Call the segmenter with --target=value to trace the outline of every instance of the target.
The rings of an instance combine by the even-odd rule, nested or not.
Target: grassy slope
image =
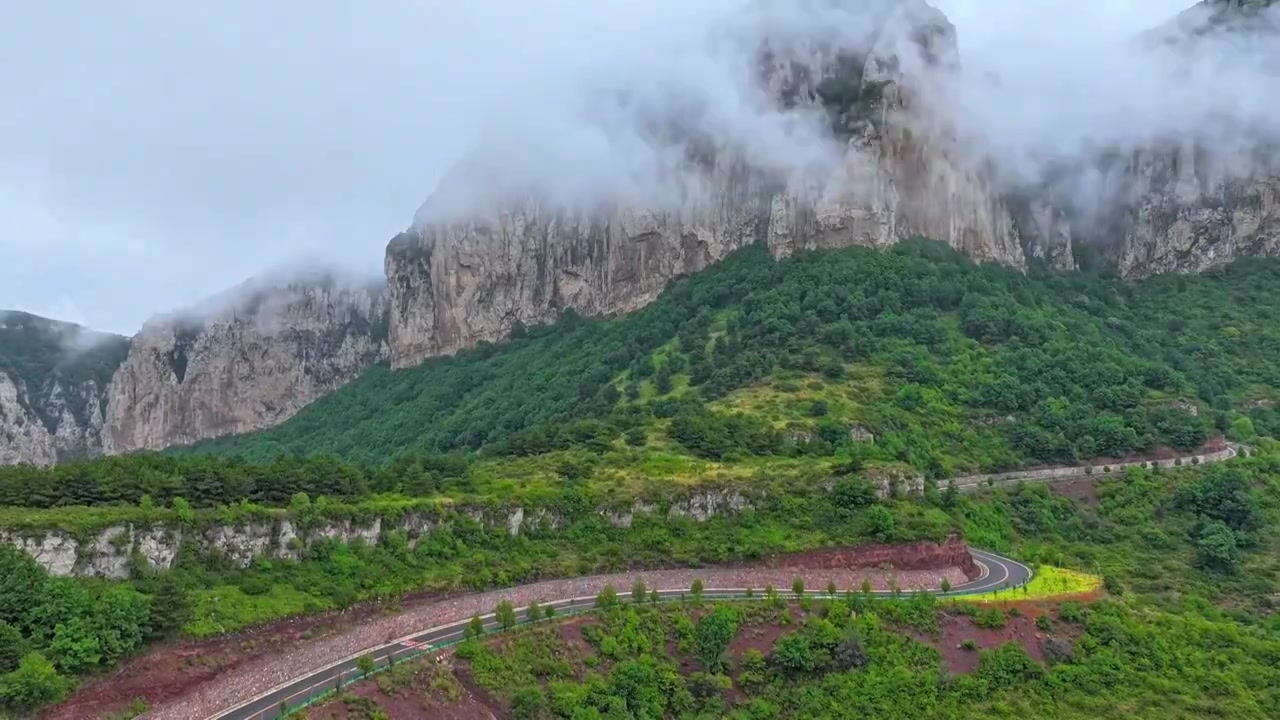
[[[181,452],[232,454],[264,459],[280,453],[325,453],[373,464],[407,452],[439,452],[487,447],[491,456],[509,457],[509,442],[530,429],[552,436],[576,419],[595,417],[644,428],[652,461],[627,459],[615,471],[627,479],[681,480],[707,471],[670,434],[671,414],[703,408],[722,416],[740,412],[794,437],[839,425],[863,424],[878,436],[866,460],[907,462],[935,476],[1063,461],[1174,443],[1186,428],[1174,405],[1180,399],[1199,408],[1191,433],[1213,434],[1245,414],[1264,433],[1278,425],[1272,398],[1280,373],[1280,262],[1244,261],[1213,275],[1151,279],[1135,286],[1096,275],[1024,276],[999,268],[979,267],[931,243],[920,242],[886,254],[858,249],[798,256],[776,264],[754,247],[695,277],[683,280],[648,308],[617,320],[568,320],[555,327],[534,329],[528,337],[395,372],[380,367],[302,411],[294,420],[264,432],[215,440]],[[528,476],[526,464],[502,459],[487,463],[483,476]],[[793,453],[770,451],[738,474]],[[671,379],[669,392],[657,392],[663,367]],[[737,466],[754,453],[733,451],[730,460]],[[811,456],[839,455],[839,447]]]

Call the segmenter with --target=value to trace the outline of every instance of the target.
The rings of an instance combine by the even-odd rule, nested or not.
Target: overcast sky
[[[716,16],[682,1],[584,0],[382,0],[370,4],[332,0],[199,3],[81,0],[9,3],[0,30],[0,230],[0,308],[20,309],[130,335],[150,316],[210,296],[270,267],[304,258],[336,262],[353,271],[379,274],[386,241],[409,223],[442,172],[488,122],[519,118],[559,83],[571,82],[576,69],[617,52],[641,58],[649,40]],[[1014,36],[1032,48],[1044,37],[1066,38],[1078,45],[1093,36],[1133,33],[1173,15],[1192,0],[934,0],[956,23],[965,56],[994,52]],[[702,6],[721,10],[741,0],[705,0]]]

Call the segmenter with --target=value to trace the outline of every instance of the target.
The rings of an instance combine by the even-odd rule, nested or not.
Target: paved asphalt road
[[[449,625],[429,629],[422,632],[361,653],[324,668],[314,670],[251,700],[212,716],[206,720],[271,720],[280,716],[281,702],[291,708],[350,679],[358,673],[356,668],[358,657],[371,654],[379,667],[385,666],[390,656],[400,660],[434,646],[463,639],[469,618]],[[949,597],[980,594],[1024,584],[1031,579],[1031,568],[1016,561],[972,548],[971,552],[981,571],[979,577],[939,596]],[[592,608],[596,599],[592,596],[543,603],[543,607],[553,606],[560,615]],[[745,589],[706,589],[702,595],[708,599],[728,599],[745,597]],[[659,591],[659,596],[677,598],[688,593],[687,589]],[[492,614],[483,617],[487,628],[493,629],[499,627]],[[525,618],[525,609],[517,609],[517,616],[522,622]],[[630,593],[620,593],[621,598]]]

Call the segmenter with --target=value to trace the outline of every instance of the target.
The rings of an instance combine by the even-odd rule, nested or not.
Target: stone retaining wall
[[[1112,476],[1129,467],[1162,467],[1169,468],[1216,462],[1232,458],[1236,455],[1236,450],[1231,447],[1219,451],[1162,460],[1146,460],[1100,465],[1093,465],[976,475],[953,478],[945,481],[943,485],[953,483],[960,489],[978,487],[990,483],[1004,485],[1019,482],[1040,482],[1066,480],[1108,475],[1103,468],[1110,467]]]

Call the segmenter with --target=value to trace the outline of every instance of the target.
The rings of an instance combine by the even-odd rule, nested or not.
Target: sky
[[[8,104],[0,119],[0,308],[22,310],[129,335],[152,315],[195,303],[270,269],[301,261],[333,263],[359,275],[380,276],[385,243],[410,223],[443,174],[489,129],[533,126],[542,132],[519,136],[553,172],[615,150],[618,138],[586,139],[547,108],[571,102],[584,81],[621,78],[643,95],[645,79],[677,79],[700,87],[730,79],[709,55],[680,54],[709,26],[731,16],[743,0],[541,0],[384,0],[374,3],[285,0],[270,2],[177,3],[154,0],[53,0],[9,6],[0,29],[0,94]],[[1174,15],[1192,0],[935,0],[957,26],[963,61],[1007,62],[1013,50],[1067,62],[1098,38],[1128,36]],[[725,112],[719,119],[727,131],[762,137],[789,132],[764,115]],[[745,93],[692,96],[747,108],[753,99]]]

